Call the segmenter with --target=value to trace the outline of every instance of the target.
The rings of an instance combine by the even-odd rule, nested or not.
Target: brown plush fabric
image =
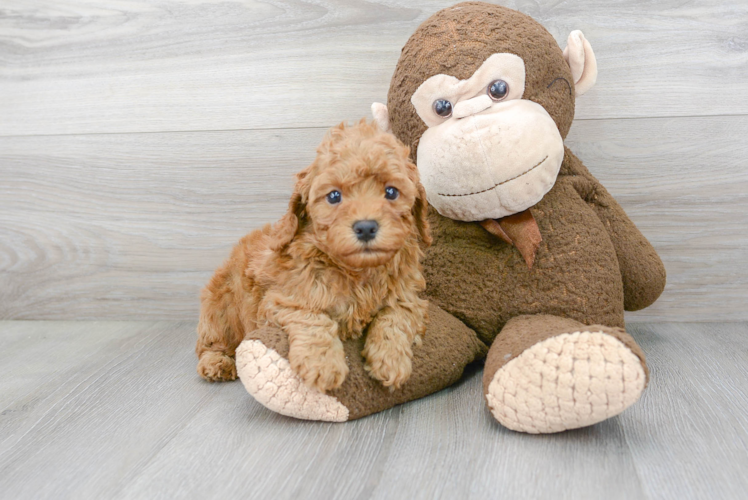
[[[582,323],[624,327],[623,310],[647,307],[659,296],[665,286],[665,269],[655,251],[604,188],[567,148],[561,171],[554,187],[531,211],[538,224],[542,238],[533,268],[528,269],[519,251],[486,231],[479,223],[468,223],[445,218],[432,209],[429,213],[433,242],[423,262],[427,284],[426,297],[463,321],[477,332],[482,341],[489,345],[510,318],[525,314],[550,314],[574,319]]]
[[[482,341],[489,345],[510,318],[525,314],[549,314],[571,318],[586,324],[602,324],[623,327],[623,284],[614,246],[604,225],[595,212],[576,190],[571,178],[561,175],[553,188],[531,211],[537,222],[543,239],[539,246],[533,268],[528,269],[519,251],[486,231],[477,223],[466,223],[442,217],[432,209],[429,213],[433,242],[423,262],[427,286],[426,295],[428,299],[454,315],[477,332]],[[572,160],[568,154],[564,163]]]
[[[485,365],[483,379],[484,396],[488,391],[488,387],[497,371],[503,366],[521,354],[530,347],[551,337],[566,333],[571,333],[582,331],[597,332],[601,331],[619,340],[627,347],[641,360],[648,381],[649,373],[644,353],[631,336],[622,329],[600,325],[585,325],[577,321],[550,315],[526,315],[512,318],[506,325],[491,347]]]
[[[628,311],[635,311],[648,307],[662,294],[666,283],[666,270],[654,248],[631,221],[617,202],[594,176],[588,170],[576,156],[567,148],[564,162],[558,175],[567,179],[595,213],[606,229],[614,247],[623,281],[624,293],[624,308]]]
[[[485,357],[488,349],[468,327],[432,304],[429,309],[430,321],[421,346],[414,346],[413,374],[401,389],[392,391],[368,375],[364,369],[364,362],[361,352],[364,347],[365,337],[344,342],[347,362],[350,370],[342,386],[328,393],[339,400],[349,411],[348,419],[352,420],[393,407],[398,404],[420,398],[454,384],[462,376],[465,366],[477,359]],[[288,337],[282,330],[271,328],[262,328],[247,334],[246,339],[259,340],[267,347],[275,350],[284,358],[288,357]]]
[[[260,340],[267,348],[275,350],[282,358],[288,359],[289,349],[289,344],[288,335],[280,329],[274,327],[266,326],[246,333],[244,340]]]
[[[524,14],[501,6],[480,2],[464,2],[438,12],[422,23],[405,45],[391,81],[388,97],[389,118],[393,133],[411,148],[411,154],[415,160],[419,138],[427,128],[409,100],[420,84],[435,74],[447,74],[462,79],[469,78],[487,57],[495,53],[513,53],[523,58],[526,69],[526,84],[524,98],[542,105],[555,121],[562,136],[566,137],[573,119],[575,102],[571,70],[564,60],[562,51],[551,34],[540,24]]]

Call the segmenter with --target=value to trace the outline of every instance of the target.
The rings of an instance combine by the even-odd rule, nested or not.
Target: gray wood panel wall
[[[101,2],[4,0],[0,6],[0,319],[196,319],[199,290],[241,235],[281,216],[290,193],[293,173],[308,164],[327,127],[369,115],[371,101],[384,101],[399,51],[412,31],[429,15],[454,1],[334,0],[293,1],[219,0]],[[569,31],[581,29],[594,46],[600,71],[597,85],[577,101],[577,119],[566,142],[617,198],[660,253],[668,270],[668,285],[661,299],[647,310],[628,316],[629,320],[748,320],[748,36],[748,3],[741,0],[665,1],[658,2],[585,0],[576,2],[502,2],[536,17],[564,47]]]

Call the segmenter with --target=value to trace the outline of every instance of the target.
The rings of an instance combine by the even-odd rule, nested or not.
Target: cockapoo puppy
[[[417,295],[426,287],[419,261],[423,254],[421,247],[431,243],[426,220],[427,202],[415,165],[409,160],[409,150],[392,135],[363,120],[352,128],[341,124],[330,131],[318,149],[315,161],[296,176],[296,183],[287,214],[273,226],[268,225],[245,236],[202,292],[197,348],[199,374],[210,382],[236,379],[235,352],[245,333],[266,325],[279,327],[289,335],[289,364],[307,385],[326,392],[341,386],[348,372],[342,340],[366,335],[364,352],[367,372],[386,386],[398,388],[411,376],[413,343],[419,342],[427,321],[427,302]]]

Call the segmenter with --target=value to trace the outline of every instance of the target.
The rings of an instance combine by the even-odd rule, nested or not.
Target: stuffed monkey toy
[[[564,51],[541,25],[521,12],[481,2],[465,2],[435,13],[416,30],[404,47],[391,82],[387,105],[375,104],[371,108],[380,127],[391,130],[411,151],[427,194],[433,243],[423,261],[430,320],[421,346],[414,346],[413,374],[400,390],[389,390],[367,375],[362,364],[363,337],[345,345],[350,372],[342,386],[324,395],[299,383],[288,364],[288,339],[282,331],[266,327],[249,333],[236,352],[237,371],[251,395],[271,410],[300,418],[334,421],[352,420],[432,393],[457,382],[467,364],[486,357],[482,391],[492,415],[507,428],[530,433],[549,433],[591,425],[616,415],[638,400],[649,379],[644,353],[624,328],[624,310],[639,310],[653,303],[665,288],[665,269],[656,252],[602,185],[563,143],[573,120],[576,98],[594,85],[598,69],[591,46],[579,30],[571,33]]]

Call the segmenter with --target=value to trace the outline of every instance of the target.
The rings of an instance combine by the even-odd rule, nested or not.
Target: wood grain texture
[[[283,215],[293,184],[293,173],[308,165],[325,130],[300,131],[103,135],[0,139],[0,191],[4,198],[0,213],[0,318],[116,318],[123,319],[196,317],[199,290],[239,238],[251,230]]]
[[[742,272],[748,268],[748,240],[745,229],[748,225],[748,144],[744,139],[748,133],[748,116],[735,117],[667,118],[654,119],[582,121],[574,124],[567,143],[616,198],[662,257],[668,274],[665,292],[654,305],[640,312],[627,314],[627,320],[669,321],[748,320],[748,274]]]
[[[744,498],[748,480],[748,375],[747,324],[634,324],[628,329],[645,350],[652,371],[650,385],[639,402],[618,417],[588,428],[552,435],[533,436],[505,430],[492,419],[481,396],[481,367],[473,367],[461,383],[431,396],[351,423],[333,424],[300,421],[274,414],[254,402],[239,383],[209,384],[199,379],[194,370],[195,322],[0,322],[0,498],[212,498],[341,499],[524,498],[625,499]]]
[[[199,290],[243,234],[283,215],[292,186],[292,175],[311,161],[325,129],[288,130],[0,138],[0,319],[197,319]],[[650,308],[628,316],[630,320],[748,320],[748,238],[745,232],[748,222],[748,143],[748,116],[682,118],[576,121],[566,142],[620,202],[662,256],[668,272],[668,285],[662,297]]]
[[[389,80],[404,42],[423,20],[455,0],[416,0],[405,3],[392,0],[277,0],[112,1],[104,3],[93,0],[41,1],[5,0],[0,11],[0,135],[19,135],[322,127],[367,114],[372,101],[385,101]],[[551,32],[563,48],[570,31],[581,28],[594,47],[600,70],[597,86],[580,100],[577,118],[728,115],[748,113],[748,94],[744,89],[748,76],[748,4],[738,0],[667,1],[591,0],[572,2],[510,0],[502,3],[532,15]]]
[[[622,427],[637,426],[637,432],[625,431],[626,440],[647,498],[739,498],[745,496],[748,465],[748,374],[748,324],[716,324],[699,325],[671,324],[639,324],[628,328],[646,352],[652,382],[633,412],[625,412],[620,418]],[[716,462],[720,462],[720,467],[711,467]],[[672,466],[662,466],[667,461]]]

